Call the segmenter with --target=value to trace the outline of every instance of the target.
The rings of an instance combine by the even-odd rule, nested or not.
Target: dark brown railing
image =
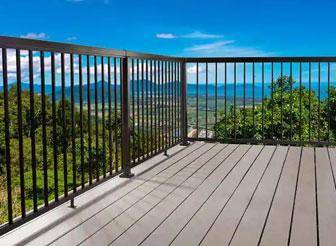
[[[2,124],[1,147],[1,191],[6,200],[1,202],[1,234],[6,232],[43,213],[70,200],[73,207],[73,198],[87,190],[119,174],[123,177],[131,177],[131,167],[140,163],[168,149],[182,141],[180,118],[181,92],[181,63],[182,59],[178,58],[124,51],[7,37],[0,37],[1,65],[1,84],[0,101],[2,110],[0,114]]]
[[[70,201],[72,206],[76,196],[115,176],[132,177],[131,168],[148,159],[180,143],[187,144],[187,140],[196,140],[268,144],[335,145],[336,93],[333,86],[336,80],[336,57],[254,58],[183,58],[41,41],[0,36],[0,108],[0,200],[1,235],[65,202]]]
[[[246,143],[309,145],[336,145],[336,123],[335,118],[336,114],[336,57],[276,57],[250,58],[187,58],[186,61],[194,72],[188,79],[188,124],[189,140],[221,141],[225,142]],[[212,81],[208,78],[212,74]]]

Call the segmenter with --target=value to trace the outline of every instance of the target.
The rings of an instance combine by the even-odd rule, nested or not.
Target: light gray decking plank
[[[301,151],[301,147],[291,147],[288,153],[287,159],[284,167],[274,199],[264,231],[262,236],[260,246],[267,246],[271,245],[276,246],[280,246],[287,245],[290,228],[293,205],[295,197],[296,184],[297,180],[297,176],[299,169]]]
[[[230,161],[239,161],[236,167],[212,195],[195,215],[192,219],[186,226],[178,235],[175,239],[170,239],[173,241],[171,245],[195,245],[199,244],[202,239],[222,208],[229,199],[232,194],[240,182],[251,166],[253,162],[263,148],[262,146],[252,146],[250,150],[242,158],[243,152],[236,152],[230,157]]]
[[[336,193],[335,186],[332,174],[331,164],[330,162],[327,148],[316,148],[316,177],[317,187],[318,209],[318,221],[319,239],[320,245],[327,246],[331,246],[336,244]]]
[[[225,177],[229,178],[229,174],[231,170],[235,167],[239,160],[239,156],[244,154],[251,146],[243,145],[239,146],[237,149],[235,145],[230,145],[226,148],[226,152],[231,154],[225,160],[221,159],[223,162],[219,168],[213,173],[207,179],[195,192],[168,217],[141,245],[149,245],[147,246],[155,245],[158,241],[163,245],[168,245],[171,241],[188,222],[201,206],[208,200],[212,193],[219,186],[221,182],[223,182]]]
[[[197,175],[197,171],[204,165],[205,165],[210,158],[221,150],[221,145],[217,144],[207,152],[203,153],[198,157],[186,168],[178,173],[168,180],[163,182],[160,186],[137,203],[129,209],[124,211],[122,214],[112,219],[107,223],[98,231],[84,242],[83,245],[91,245],[95,242],[99,241],[102,245],[108,244],[116,238],[121,234],[129,227],[140,218],[178,187],[181,185],[184,185],[185,181],[191,178],[192,176]],[[186,186],[187,190],[190,187]]]
[[[331,164],[333,177],[335,185],[335,189],[336,187],[336,182],[335,184],[336,176],[336,148],[328,148],[328,150],[330,157]]]
[[[315,176],[314,153],[314,148],[304,148],[302,152],[302,158],[301,160],[299,177],[295,202],[294,212],[292,226],[292,231],[290,237],[290,245],[296,246],[299,245],[303,245],[307,246],[312,245],[317,245],[317,236],[316,219]]]
[[[262,232],[269,208],[270,208],[273,196],[276,190],[276,187],[281,174],[282,169],[287,155],[288,147],[279,146],[276,150],[272,159],[251,201],[241,221],[238,226],[230,245],[235,246],[244,246],[257,245],[259,241]]]
[[[146,237],[150,233],[168,216],[186,199],[190,199],[189,195],[191,195],[202,183],[208,180],[212,180],[213,176],[217,173],[224,177],[224,174],[220,170],[223,166],[222,161],[234,150],[236,146],[230,145],[230,147],[224,149],[218,154],[211,159],[202,169],[197,172],[198,175],[187,181],[188,185],[186,185],[192,189],[186,189],[182,186],[176,190],[166,198],[156,207],[123,234],[119,239],[114,242],[115,245],[137,245],[141,243]],[[160,242],[161,246],[170,243],[168,242],[163,242],[161,237]],[[203,193],[203,197],[207,196]],[[187,209],[190,210],[190,207]]]
[[[112,216],[116,216],[141,199],[147,194],[152,191],[164,181],[189,164],[191,160],[186,161],[185,159],[190,159],[190,155],[194,155],[194,159],[200,156],[211,148],[215,144],[207,145],[199,145],[194,147],[184,155],[185,157],[175,159],[176,163],[174,161],[169,164],[166,169],[161,169],[158,173],[153,169],[148,173],[141,174],[140,176],[137,176],[130,180],[131,182],[140,182],[140,185],[135,186],[133,190],[125,196],[114,202],[109,203],[95,214],[87,219],[82,221],[79,225],[68,233],[64,235],[54,243],[57,244],[69,243],[74,244],[88,237],[110,220]]]
[[[114,202],[120,198],[126,195],[133,189],[145,182],[145,180],[150,178],[174,163],[174,161],[178,161],[181,157],[187,155],[204,144],[200,142],[196,142],[187,147],[177,146],[172,148],[167,152],[171,155],[168,159],[163,154],[156,156],[131,170],[137,175],[141,174],[142,179],[136,177],[131,180],[121,179],[116,177],[90,190],[75,198],[76,209],[70,209],[67,203],[60,206],[43,215],[38,217],[30,222],[17,229],[12,231],[0,238],[0,246],[4,241],[4,245],[24,244],[39,245],[44,245],[52,241],[77,226],[108,205]]]
[[[265,146],[262,152],[234,194],[228,203],[219,215],[202,242],[201,245],[216,245],[220,242],[221,245],[228,245],[233,234],[240,220],[242,215],[250,200],[256,187],[264,172],[268,164],[275,149],[275,146]]]

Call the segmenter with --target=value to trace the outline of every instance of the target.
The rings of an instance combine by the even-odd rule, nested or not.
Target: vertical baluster
[[[225,84],[225,93],[224,98],[225,96],[224,103],[225,119],[225,139],[227,140],[228,137],[227,132],[227,64],[225,61],[225,72],[224,76]]]
[[[168,77],[167,74],[168,69],[167,68],[167,62],[165,61],[165,79],[165,121],[164,119],[165,125],[165,151],[168,147],[168,135],[169,137],[168,128],[169,130],[168,125],[168,107],[167,109],[168,104],[167,97],[168,97],[167,92],[168,79],[166,78]]]
[[[33,61],[33,57],[31,49],[29,52],[29,70],[30,92],[30,107],[31,129],[30,133],[31,141],[31,150],[32,166],[32,170],[33,192],[33,202],[34,212],[37,212],[37,187],[36,166],[36,155],[35,134],[35,110],[34,89],[34,80]],[[6,73],[5,70],[6,65],[3,65],[4,66],[3,75],[4,73],[4,77]],[[3,61],[6,61],[5,58],[3,58]],[[5,77],[4,78],[4,84],[5,82]],[[6,78],[6,83],[7,81],[7,76]]]
[[[292,137],[293,133],[292,128],[293,124],[292,119],[293,118],[292,115],[293,98],[293,92],[292,94],[293,90],[292,81],[293,81],[292,74],[292,63],[290,63],[290,80],[291,78],[290,85],[290,141],[292,141]]]
[[[55,190],[54,188],[55,196],[55,200],[57,203],[58,199],[58,160],[57,139],[57,128],[56,107],[56,103],[57,105],[56,98],[56,89],[55,68],[55,54],[53,51],[51,54],[51,71],[52,91],[52,104],[53,132],[53,151],[54,171],[54,180]]]
[[[272,108],[271,125],[271,137],[273,140],[274,136],[274,64],[272,61],[271,66],[271,94]]]
[[[74,81],[74,63],[73,54],[70,54],[70,62],[71,82],[71,115],[72,119],[71,121],[72,141],[72,155],[73,179],[73,191],[76,192],[76,149],[75,122],[75,100]]]
[[[102,136],[103,154],[103,176],[105,179],[106,175],[106,144],[105,137],[106,133],[105,124],[105,71],[104,70],[105,60],[103,56],[101,58],[101,66],[102,92],[102,99],[101,97],[102,103]]]
[[[142,159],[144,159],[145,153],[145,138],[144,121],[144,114],[145,116],[144,108],[145,104],[144,99],[144,66],[144,60],[141,60],[141,80],[142,94],[141,98],[142,114],[142,123],[141,121],[142,129]]]
[[[42,107],[41,111],[42,115],[42,131],[43,159],[43,163],[44,183],[44,202],[45,206],[48,206],[48,170],[47,155],[46,128],[46,115],[45,94],[45,78],[44,57],[44,53],[42,50],[40,53],[40,59],[41,79],[41,103]]]
[[[134,72],[134,59],[132,59],[132,69],[131,67],[132,73],[132,123],[133,127],[132,132],[133,139],[132,146],[132,155],[133,165],[135,162],[135,128],[135,94],[135,88],[134,83],[135,85]]]
[[[330,103],[330,62],[328,62],[328,123],[327,138],[328,144],[330,141],[330,120],[331,116]]]
[[[255,64],[253,61],[252,67],[253,65],[252,70],[252,87],[253,85],[252,91],[253,95],[252,98],[253,96],[252,115],[253,128],[252,139],[255,139]]]
[[[208,137],[208,63],[206,63],[206,123],[205,121],[206,125],[205,123],[206,133],[206,140]]]
[[[80,135],[81,163],[81,186],[83,190],[85,185],[84,176],[85,176],[84,171],[84,160],[85,162],[84,155],[84,126],[83,107],[83,80],[82,61],[82,55],[80,55],[78,56],[79,66],[79,72],[78,70],[79,76],[79,93],[80,99],[79,97],[80,103]]]
[[[93,177],[92,174],[92,152],[91,133],[91,91],[90,72],[90,58],[87,54],[87,97],[88,103],[87,101],[88,113],[88,142],[89,154],[88,152],[89,158],[89,183],[91,186]]]
[[[244,73],[243,82],[244,91],[243,100],[244,116],[243,115],[244,119],[243,125],[244,131],[244,139],[246,139],[246,64],[244,61],[243,67],[244,65],[243,70],[243,75]]]
[[[179,130],[181,130],[180,126],[181,120],[180,115],[181,117],[181,102],[180,104],[181,98],[181,88],[180,65],[182,64],[178,63],[177,67],[178,85],[177,94],[178,92],[178,138],[179,136],[178,140],[180,141],[182,140],[181,135],[181,131]],[[187,81],[186,82],[187,84]]]
[[[215,66],[215,124],[217,124],[217,120],[218,108],[217,110],[218,106],[217,104],[218,98],[218,76],[217,74],[218,66],[216,61]]]
[[[96,181],[99,181],[99,165],[100,167],[99,158],[99,133],[98,114],[98,73],[97,56],[94,56],[94,71],[95,93],[95,138],[96,142],[95,146],[96,150],[96,156],[95,160],[96,168]]]
[[[309,141],[311,141],[311,62],[309,62]]]
[[[156,60],[154,60],[154,129],[155,149],[155,153],[157,153],[157,81],[156,64]]]
[[[177,141],[177,62],[174,62],[175,77],[174,82],[174,122],[175,120],[174,125],[174,143],[178,142]]]
[[[234,63],[234,130],[233,128],[234,134],[234,139],[236,139],[236,98],[237,90],[236,86],[237,88],[236,75],[236,63]]]
[[[283,140],[283,64],[281,61],[281,140]]]
[[[162,134],[161,127],[161,105],[162,107],[161,100],[161,92],[160,75],[160,61],[157,61],[157,82],[158,90],[157,88],[158,96],[157,100],[158,114],[157,113],[158,121],[158,150],[160,153],[161,149],[161,132]]]
[[[196,94],[196,123],[197,139],[199,136],[199,64],[197,61],[196,66],[196,91],[197,89]]]
[[[21,84],[21,67],[20,50],[16,49],[16,64],[17,86],[17,101],[18,119],[18,123],[19,145],[19,156],[20,178],[20,189],[21,211],[21,216],[22,218],[26,216],[25,205],[25,192],[24,165],[23,144],[22,122],[22,105]]]
[[[114,128],[115,148],[115,169],[117,173],[119,168],[118,166],[119,162],[118,138],[118,114],[117,110],[118,102],[118,97],[117,90],[118,92],[117,75],[117,58],[114,58]]]
[[[150,75],[150,107],[150,147],[151,145],[150,151],[150,155],[152,155],[153,151],[153,106],[152,108],[153,102],[153,89],[152,84],[153,86],[152,69],[152,60],[150,60],[150,71],[149,69]]]
[[[320,73],[321,69],[321,65],[319,61],[318,66],[318,117],[317,121],[318,121],[317,123],[318,127],[317,125],[318,131],[318,140],[320,143],[320,128],[321,120],[320,122],[321,116],[321,81],[320,77],[321,77]]]
[[[299,73],[300,71],[300,141],[302,141],[302,64],[300,61],[300,66],[299,71],[300,69]]]
[[[107,57],[108,65],[108,122],[109,122],[108,126],[109,132],[109,169],[110,175],[112,175],[113,169],[113,163],[112,150],[113,146],[112,141],[112,99],[111,101],[112,94],[111,71],[111,57]]]
[[[137,113],[138,131],[138,150],[137,154],[138,162],[140,161],[140,155],[141,157],[140,148],[140,86],[139,81],[140,83],[139,68],[139,59],[137,59]]]
[[[63,165],[64,177],[63,175],[64,183],[64,192],[65,198],[68,194],[68,181],[67,162],[67,138],[66,119],[66,108],[65,87],[65,62],[64,53],[61,53],[61,68],[62,96],[62,120],[63,138],[63,142],[62,140],[63,148]]]
[[[4,47],[2,50],[2,64],[3,82],[4,104],[4,108],[5,118],[4,116],[5,129],[6,161],[7,186],[7,193],[8,215],[8,223],[11,224],[13,223],[12,199],[11,175],[11,163],[10,142],[10,134],[9,129],[10,121],[9,117],[8,94],[8,80],[7,55],[7,51]]]
[[[262,140],[264,140],[264,61],[262,64]]]
[[[150,152],[149,137],[149,102],[148,104],[149,99],[148,90],[149,89],[148,82],[149,84],[148,77],[148,60],[146,60],[146,97],[145,101],[146,107],[146,147],[147,145],[146,152],[146,158],[148,157]]]

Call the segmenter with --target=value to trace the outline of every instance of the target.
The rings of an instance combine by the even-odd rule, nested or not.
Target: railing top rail
[[[163,60],[180,61],[184,60],[184,58],[169,56],[159,55],[147,53],[136,52],[124,50],[120,50],[105,48],[103,48],[88,46],[71,44],[55,42],[46,41],[30,39],[20,38],[4,36],[0,36],[0,48],[17,49],[39,51],[52,52],[56,52],[74,54],[78,54],[94,56],[105,56],[122,57],[126,57],[144,59]]]
[[[187,62],[194,62],[192,63],[200,62],[213,63],[220,62],[241,63],[249,63],[249,62],[253,63],[253,62],[257,63],[268,62],[268,63],[275,62],[336,62],[336,57],[189,57],[185,58],[186,63]]]
[[[40,51],[51,52],[56,52],[74,54],[78,54],[94,56],[100,56],[127,57],[138,59],[146,59],[170,61],[201,62],[215,63],[216,62],[229,62],[233,63],[264,62],[336,62],[336,57],[181,57],[169,56],[154,54],[113,49],[71,44],[39,40],[20,38],[5,36],[0,36],[0,48],[16,49]]]

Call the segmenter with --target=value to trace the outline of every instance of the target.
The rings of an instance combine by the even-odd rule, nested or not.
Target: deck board
[[[254,193],[258,186],[259,182],[263,176],[267,168],[271,158],[276,148],[272,146],[265,146],[252,167],[247,174],[245,178],[239,186],[228,203],[219,214],[212,226],[203,239],[201,245],[218,245],[219,241],[223,245],[228,245],[233,235],[235,230],[239,223],[241,218],[251,199]]]
[[[210,158],[221,150],[221,144],[216,144],[218,145],[214,145],[205,152],[200,154],[200,156],[194,156],[194,157],[184,169],[179,171],[166,181],[164,182],[156,189],[138,203],[123,212],[123,213],[112,219],[107,223],[98,231],[89,238],[88,237],[82,245],[92,245],[92,242],[99,240],[102,244],[109,243],[114,240],[115,240],[131,226],[141,218],[145,214],[160,203],[160,201],[165,198],[175,190],[182,185],[199,171],[203,165],[205,165]]]
[[[254,245],[319,245],[334,245],[336,240],[336,186],[335,182],[336,148],[323,148],[222,144],[197,142],[187,147],[177,146],[169,150],[170,156],[159,155],[134,168],[135,177],[129,180],[114,178],[74,199],[77,209],[70,209],[66,203],[58,207],[0,238],[0,245],[148,245],[231,245],[235,246]]]
[[[160,193],[161,189],[157,187],[162,187],[164,183],[168,183],[171,178],[178,179],[173,176],[179,173],[195,160],[215,146],[214,143],[210,145],[204,145],[199,148],[195,148],[195,152],[192,151],[177,162],[165,169],[152,177],[145,183],[138,187],[125,197],[119,200],[111,206],[107,207],[98,214],[86,221],[76,228],[70,233],[56,241],[55,245],[65,245],[68,243],[77,244],[86,240],[106,226],[128,209],[129,209],[135,204],[143,200],[147,195],[158,189],[157,193]],[[117,230],[115,230],[116,234]]]
[[[317,245],[317,233],[316,210],[316,200],[315,183],[315,179],[314,148],[303,148],[302,154],[299,177],[297,188],[293,218],[291,235],[290,236],[290,245],[313,245],[311,246]]]
[[[300,159],[301,151],[301,147],[291,147],[288,152],[288,154],[280,180],[269,215],[265,225],[261,240],[260,245],[265,246],[271,245],[278,246],[287,245],[290,230],[292,213],[295,195],[297,177],[299,170]]]
[[[276,190],[277,183],[280,177],[283,166],[287,155],[288,147],[283,147],[279,146],[276,150],[268,167],[246,211],[233,237],[230,245],[235,246],[253,245],[257,245],[259,241],[267,215],[269,209],[271,205],[272,198]]]
[[[336,241],[336,211],[335,207],[336,203],[336,194],[335,185],[333,181],[331,165],[327,148],[316,148],[316,174],[317,190],[318,212],[319,238],[320,245],[335,245]]]
[[[187,225],[177,236],[173,241],[171,245],[196,245],[200,243],[202,239],[222,208],[229,199],[231,195],[239,184],[240,181],[245,175],[262,148],[261,146],[252,146],[246,154],[245,154],[241,160],[242,152],[237,152],[231,157],[234,162],[240,161],[236,167],[227,179],[222,182],[218,189],[211,196]]]
[[[230,145],[225,151],[227,153],[226,158],[220,159],[222,163],[216,172],[212,173],[198,189],[182,204],[168,217],[156,228],[149,234],[142,243],[142,245],[153,245],[159,241],[164,245],[168,245],[171,241],[178,233],[188,222],[192,217],[209,198],[214,190],[216,189],[234,167],[237,163],[234,159],[230,158],[235,153],[241,153],[246,152],[250,147],[245,145],[238,147],[234,145]]]

